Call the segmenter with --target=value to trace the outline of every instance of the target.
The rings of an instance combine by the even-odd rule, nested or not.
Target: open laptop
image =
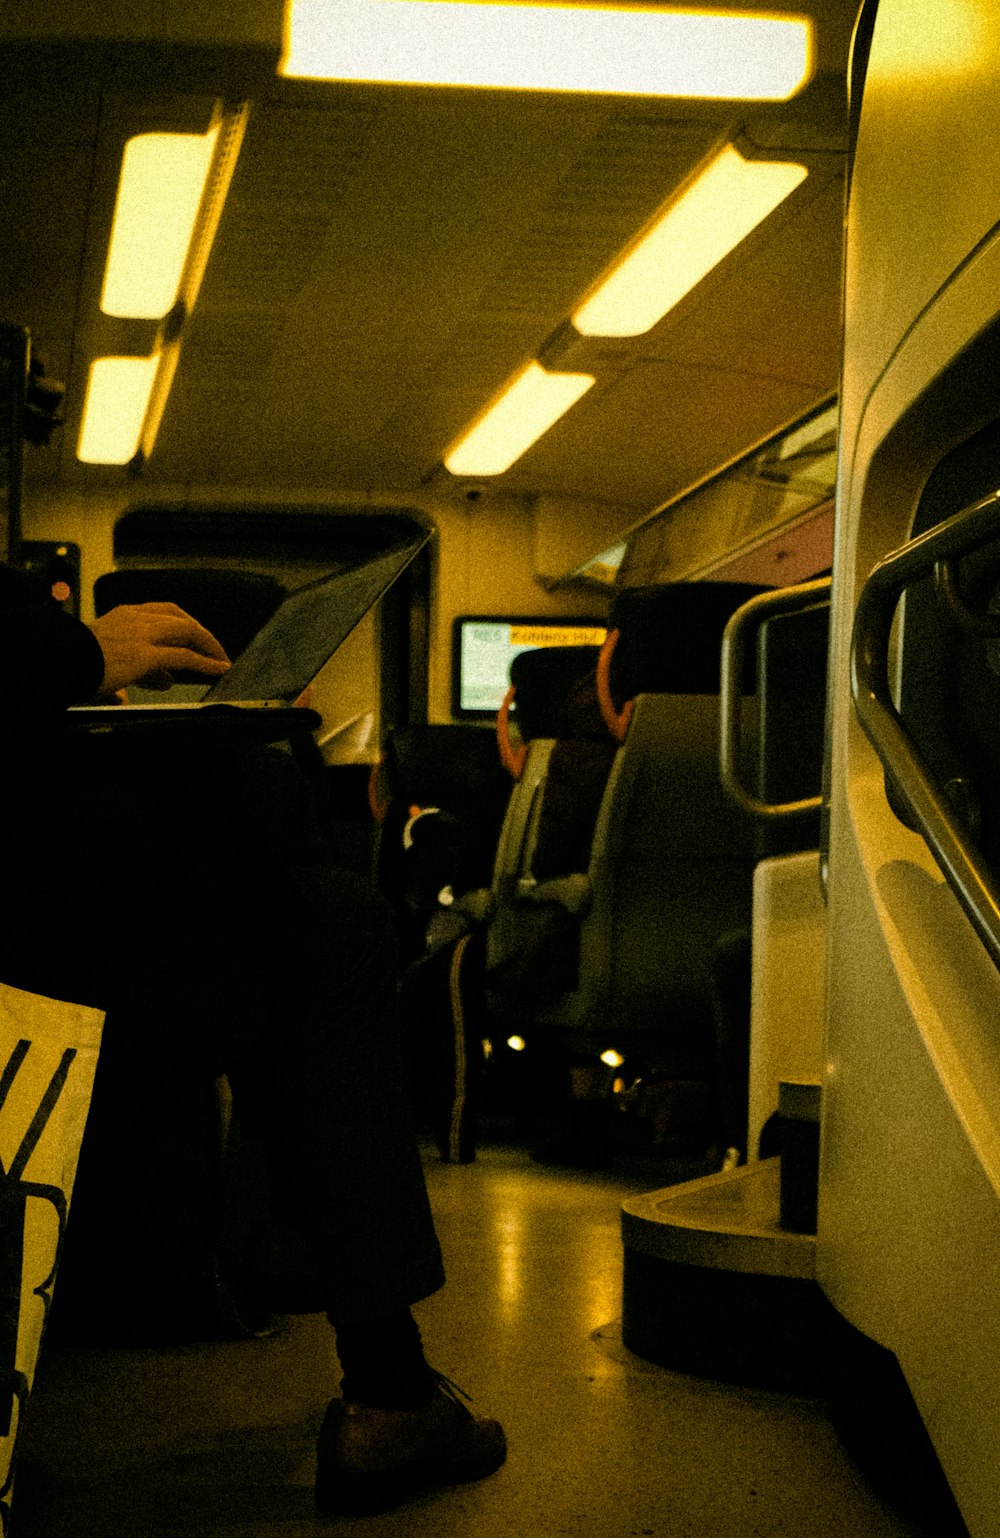
[[[237,657],[230,670],[212,683],[200,701],[175,704],[169,702],[134,705],[71,706],[70,716],[92,720],[99,714],[119,719],[196,712],[215,705],[274,710],[293,705],[368,612],[381,599],[430,539],[430,531],[415,539],[348,570],[320,578],[289,594]]]

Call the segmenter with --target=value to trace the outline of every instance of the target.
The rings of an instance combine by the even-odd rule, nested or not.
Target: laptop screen
[[[383,554],[347,571],[323,577],[289,594],[239,656],[230,670],[211,686],[201,703],[273,700],[294,703],[372,607],[379,601],[428,541],[429,534]]]

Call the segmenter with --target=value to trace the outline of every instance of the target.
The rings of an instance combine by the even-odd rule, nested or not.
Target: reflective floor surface
[[[338,1376],[330,1331],[318,1315],[285,1320],[267,1341],[208,1342],[154,1350],[56,1347],[46,1354],[26,1433],[14,1501],[13,1538],[294,1538],[340,1531],[391,1538],[745,1538],[911,1538],[926,1531],[881,1502],[841,1448],[821,1400],[735,1387],[673,1373],[632,1356],[621,1344],[619,1203],[624,1194],[642,1188],[642,1173],[592,1174],[539,1166],[517,1147],[484,1148],[473,1166],[450,1166],[427,1157],[428,1180],[449,1272],[447,1288],[417,1308],[429,1359],[507,1426],[510,1450],[508,1466],[482,1484],[428,1494],[388,1517],[324,1522],[312,1510],[313,1438]]]

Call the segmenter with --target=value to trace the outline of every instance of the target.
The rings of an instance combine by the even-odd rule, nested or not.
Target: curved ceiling
[[[817,27],[818,71],[798,99],[776,106],[303,82],[276,76],[275,5],[246,6],[238,39],[207,36],[210,6],[197,7],[202,37],[182,28],[152,44],[138,5],[132,31],[104,44],[49,35],[28,45],[8,36],[3,86],[1,318],[28,326],[50,372],[68,383],[66,427],[28,459],[31,480],[78,489],[121,483],[126,471],[79,464],[75,449],[87,372],[94,355],[149,347],[151,328],[101,316],[98,301],[122,146],[129,135],[157,127],[206,128],[215,98],[249,100],[247,130],[196,306],[184,325],[179,365],[154,450],[142,470],[147,486],[331,492],[362,497],[463,489],[440,466],[446,446],[528,359],[596,374],[595,387],[494,484],[504,491],[610,504],[637,519],[835,391],[839,365],[842,204],[846,131],[845,70],[855,5],[824,0],[806,7]],[[729,139],[751,153],[799,159],[811,173],[784,205],[650,332],[624,341],[576,339],[564,323],[586,290],[712,148]]]

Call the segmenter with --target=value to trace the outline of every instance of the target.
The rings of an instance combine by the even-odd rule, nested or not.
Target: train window
[[[458,616],[453,623],[453,715],[459,719],[486,719],[497,714],[510,684],[510,666],[515,656],[524,651],[547,646],[601,646],[607,633],[605,624],[601,619],[583,618],[484,616]]]
[[[160,503],[136,505],[119,518],[114,528],[114,555],[117,566],[164,566],[176,564],[234,565],[261,570],[276,569],[291,586],[337,570],[346,570],[390,548],[422,536],[428,520],[416,509],[340,505],[316,507]]]
[[[950,564],[950,585],[958,603],[948,602],[943,586],[930,577],[911,584],[904,595],[898,692],[899,709],[908,730],[939,781],[970,836],[994,869],[1000,867],[1000,818],[996,813],[1000,794],[1000,761],[995,726],[1000,710],[1000,664],[996,617],[1000,603],[1000,540],[993,539]],[[928,477],[911,531],[915,537],[998,492],[1000,442],[1000,422],[992,422],[948,454]]]
[[[415,509],[390,507],[179,504],[165,502],[135,505],[119,518],[113,530],[114,570],[97,580],[118,603],[170,597],[220,633],[234,656],[242,651],[281,598],[306,592],[319,579],[366,585],[362,572],[377,570],[384,558],[409,551],[403,572],[314,679],[312,702],[323,717],[323,743],[328,762],[364,761],[376,740],[395,725],[420,719],[426,708],[427,647],[425,638],[430,566],[427,544],[431,531],[426,517]],[[252,621],[248,634],[234,634],[234,621]],[[230,613],[234,594],[226,592],[232,583],[239,591],[238,614]],[[225,619],[213,601],[218,585]],[[134,688],[131,695],[142,703],[142,693]],[[269,588],[276,596],[273,602],[265,601]],[[175,695],[194,686],[181,683]]]

